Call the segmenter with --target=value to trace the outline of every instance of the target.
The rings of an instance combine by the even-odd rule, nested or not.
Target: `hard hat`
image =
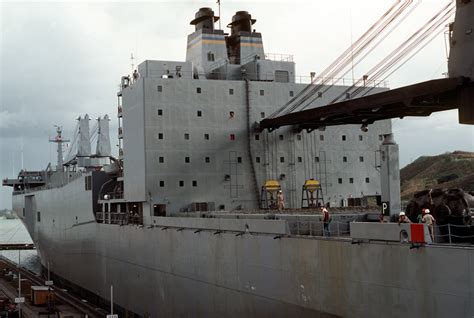
[[[430,210],[429,209],[425,209],[424,212],[428,214],[430,213]]]
[[[399,216],[406,216],[405,211],[404,213],[403,211],[399,213]]]

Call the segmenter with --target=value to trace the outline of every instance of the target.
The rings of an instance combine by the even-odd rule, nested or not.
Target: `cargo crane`
[[[351,124],[360,124],[362,131],[367,131],[369,125],[380,120],[413,116],[428,116],[435,112],[458,109],[459,113],[459,124],[474,124],[474,55],[474,41],[473,37],[474,21],[474,3],[469,0],[458,0],[448,4],[425,24],[370,71],[369,75],[365,75],[331,104],[309,109],[305,109],[324,94],[322,90],[324,83],[314,81],[276,112],[259,123],[259,130],[273,130],[283,126],[296,125],[299,130],[323,129],[328,126]],[[444,30],[445,23],[455,12],[455,20],[449,27],[450,52],[448,67],[448,78],[427,81],[372,95],[366,95],[373,89],[368,83],[388,77]],[[325,77],[328,72],[332,76],[340,72],[347,64],[352,50],[358,56],[365,49],[364,40],[373,41],[375,36],[371,33],[366,33],[327,69],[323,73]],[[379,32],[380,28],[377,23],[370,29]],[[355,87],[362,82],[363,86]]]
[[[341,73],[354,58],[365,55],[382,41],[370,46],[396,19],[403,20],[414,8],[403,16],[403,11],[410,7],[412,1],[406,1],[402,4],[398,1],[365,33],[318,77],[314,77],[311,83],[276,112],[258,123],[259,131],[272,131],[280,127],[294,125],[296,131],[306,130],[310,132],[316,129],[323,130],[328,126],[352,124],[361,125],[362,132],[367,132],[370,125],[377,121],[408,116],[429,116],[435,112],[458,109],[459,123],[474,125],[474,19],[474,3],[470,0],[457,0],[446,5],[391,53],[342,94],[333,99],[330,104],[314,108],[314,102],[322,97],[331,87],[325,80]],[[419,83],[367,96],[373,89],[372,82],[383,81],[411,58],[438,35],[444,31],[446,21],[455,14],[455,21],[449,25],[449,36],[450,50],[448,62],[448,77]],[[391,135],[386,135],[380,149],[382,156],[380,171],[382,191],[382,214],[391,215],[400,210],[400,191],[398,157],[398,146]]]

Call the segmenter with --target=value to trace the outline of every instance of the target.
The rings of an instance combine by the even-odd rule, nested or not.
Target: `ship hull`
[[[93,217],[91,201],[79,191],[83,181],[79,179],[63,187],[14,196],[14,206],[30,232],[36,245],[44,267],[48,266],[58,276],[106,300],[110,299],[110,285],[114,287],[114,303],[141,316],[162,317],[349,317],[401,317],[442,316],[470,317],[474,314],[472,293],[474,280],[467,274],[474,271],[474,253],[472,248],[454,248],[446,246],[429,246],[413,250],[407,244],[366,243],[354,244],[348,239],[326,239],[318,237],[286,236],[254,232],[237,235],[232,231],[217,232],[212,229],[215,219],[201,220],[209,223],[209,230],[195,231],[195,218],[154,218],[155,226],[119,225],[96,223]],[[35,210],[41,211],[40,221],[25,207],[25,217],[22,214],[24,203],[34,197]],[[163,227],[170,219],[179,220],[184,229]],[[246,220],[251,228],[256,220]]]

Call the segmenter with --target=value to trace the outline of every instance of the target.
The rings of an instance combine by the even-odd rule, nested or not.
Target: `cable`
[[[388,17],[386,21],[385,21],[373,31],[369,38],[364,40],[360,46],[354,51],[350,51],[352,52],[351,56],[348,56],[344,58],[343,62],[339,63],[329,76],[325,79],[318,85],[311,89],[309,93],[302,97],[300,101],[295,104],[285,111],[279,113],[287,114],[295,110],[314,95],[322,87],[333,77],[338,74],[351,62],[354,57],[356,57],[364,51],[376,38],[382,34],[385,29],[401,15],[403,11],[411,5],[413,1],[411,0],[407,0],[404,4]]]
[[[412,54],[402,63],[398,66],[380,81],[384,81],[400,68],[405,65],[408,61],[418,53],[439,35],[439,34],[444,31],[442,29],[440,30],[434,34],[435,35],[422,46]],[[365,96],[375,88],[376,87],[372,87],[367,91],[361,96]]]
[[[357,66],[361,62],[377,47],[404,21],[417,7],[421,4],[422,0],[418,0],[418,2],[401,18],[399,20],[390,30],[386,32],[384,36],[365,53],[359,60],[354,63],[354,66]],[[337,84],[340,80],[340,78],[342,78],[349,73],[350,69],[346,71],[345,71],[336,82],[332,85],[325,88],[322,92],[322,94],[324,94],[329,90],[333,88],[335,84]],[[301,108],[301,111],[305,109],[315,102],[318,97],[314,97],[316,98],[311,99],[308,103]],[[356,83],[353,83],[352,87],[354,87]],[[341,97],[340,95],[338,98]],[[333,103],[334,101],[330,102]]]
[[[316,82],[320,79],[324,82],[324,76],[328,73],[339,64],[341,60],[345,58],[354,51],[354,47],[357,47],[365,38],[369,36],[374,29],[381,24],[392,11],[399,5],[401,1],[397,0],[392,5],[363,35],[354,43],[347,49],[334,61],[325,70],[321,72],[320,76],[314,78],[310,84],[306,86],[303,90],[299,92],[291,99],[284,105],[279,109],[270,115],[269,118],[273,118],[277,116],[298,99],[314,86]],[[314,92],[314,89],[310,90]]]
[[[375,66],[367,73],[371,77],[371,81],[375,82],[378,78],[388,71],[399,61],[404,58],[414,49],[418,46],[430,35],[434,32],[455,12],[451,2],[437,13],[420,28]],[[348,94],[352,97],[356,96],[366,89],[365,85],[356,88],[364,79],[359,79],[355,84],[348,88],[336,98],[331,101],[331,104],[339,100]],[[376,73],[373,75],[369,74]],[[355,90],[351,92],[355,88]]]

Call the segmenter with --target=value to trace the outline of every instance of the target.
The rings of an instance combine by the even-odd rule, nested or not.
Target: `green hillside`
[[[456,151],[452,153],[447,153],[435,156],[422,156],[410,164],[400,170],[401,182],[401,194],[403,200],[411,199],[414,193],[427,188],[461,188],[467,191],[474,191],[474,152]]]

